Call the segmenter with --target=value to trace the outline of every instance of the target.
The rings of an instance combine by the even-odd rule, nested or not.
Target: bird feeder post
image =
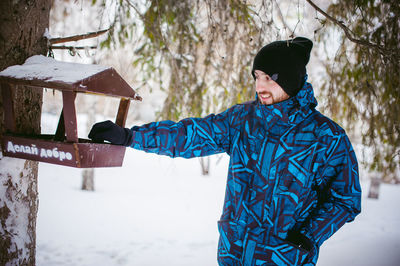
[[[122,127],[125,127],[125,124],[127,117],[130,104],[130,100],[125,98],[121,98],[120,102],[116,119],[116,124]]]
[[[68,91],[62,91],[63,105],[63,114],[65,131],[66,139],[67,142],[78,143],[77,121],[76,116],[75,100],[76,96],[76,92]]]

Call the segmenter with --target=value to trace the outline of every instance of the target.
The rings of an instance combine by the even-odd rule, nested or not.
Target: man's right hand
[[[121,127],[109,120],[105,121],[94,124],[88,136],[91,139],[95,142],[100,142],[107,141],[111,143],[117,145],[129,146],[133,141],[133,133],[131,129]]]

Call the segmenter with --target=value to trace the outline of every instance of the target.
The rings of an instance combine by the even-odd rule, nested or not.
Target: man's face
[[[260,70],[255,70],[254,75],[255,73],[256,81],[256,91],[258,95],[258,98],[261,104],[268,105],[280,102],[285,100],[289,98],[289,96],[275,81],[271,79],[271,77],[262,71]]]

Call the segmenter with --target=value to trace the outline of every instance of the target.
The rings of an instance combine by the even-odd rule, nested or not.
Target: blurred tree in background
[[[333,29],[341,29],[337,35],[340,39],[341,43],[333,62],[326,62],[325,67],[329,77],[321,88],[328,100],[327,107],[334,119],[344,122],[346,130],[356,131],[362,128],[361,133],[363,146],[372,148],[373,158],[366,158],[367,166],[372,170],[383,174],[382,179],[386,182],[400,182],[399,172],[400,156],[400,3],[396,0],[384,0],[380,1],[368,0],[358,0],[354,1],[340,1],[330,5],[326,12],[333,17],[336,21],[325,19],[320,21],[328,30],[321,31],[320,40],[325,46],[329,46],[329,39]]]

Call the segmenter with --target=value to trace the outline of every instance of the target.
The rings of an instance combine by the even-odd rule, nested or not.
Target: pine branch
[[[376,49],[382,54],[385,55],[396,55],[396,51],[395,50],[387,49],[383,46],[376,44],[372,43],[362,39],[358,39],[354,37],[352,31],[345,25],[344,25],[343,21],[339,21],[335,18],[325,12],[314,3],[310,0],[306,0],[312,7],[328,19],[337,25],[341,28],[342,28],[347,38],[351,41],[357,44]]]
[[[96,37],[108,31],[110,29],[107,29],[103,30],[94,32],[90,32],[85,34],[76,35],[67,37],[53,38],[49,39],[49,41],[50,45],[68,42],[75,41],[92,38]]]

